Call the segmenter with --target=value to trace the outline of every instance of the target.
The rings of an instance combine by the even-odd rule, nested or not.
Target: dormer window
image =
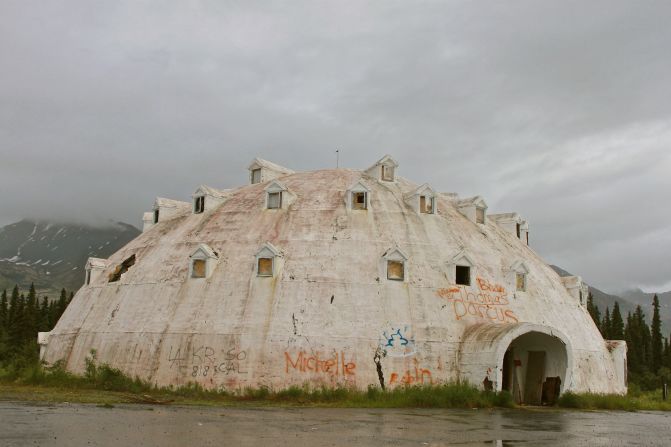
[[[386,155],[379,160],[372,166],[365,171],[366,175],[375,179],[379,181],[390,182],[395,182],[395,170],[398,166],[398,164],[390,155]]]
[[[92,271],[88,270],[86,272],[85,284],[88,285],[90,285],[91,279],[91,272]]]
[[[97,280],[108,264],[107,260],[98,258],[89,258],[85,266],[85,285],[89,285]]]
[[[447,277],[457,285],[470,286],[473,284],[473,277],[474,263],[468,255],[462,250],[455,256],[452,259],[449,263],[450,271]]]
[[[251,182],[252,184],[256,184],[261,182],[261,169],[259,168],[255,169],[254,168],[251,172]]]
[[[287,188],[280,181],[274,180],[265,188],[266,194],[266,209],[280,209],[284,207],[288,192]]]
[[[206,261],[202,259],[192,259],[192,271],[191,278],[206,278]]]
[[[382,165],[381,168],[381,179],[384,181],[394,182],[394,167],[390,165]]]
[[[259,277],[274,277],[277,271],[277,264],[276,260],[280,259],[281,255],[280,251],[267,241],[262,248],[256,253],[256,275]]]
[[[367,193],[365,192],[352,192],[352,209],[360,210],[364,210],[367,209]]]
[[[471,267],[464,265],[455,265],[455,284],[460,285],[471,286]]]
[[[436,192],[427,184],[423,184],[414,190],[404,195],[404,201],[409,206],[418,214],[436,214]]]
[[[273,276],[273,270],[274,258],[266,258],[260,257],[262,258],[258,258],[257,267],[257,276]]]
[[[189,273],[191,278],[198,279],[207,278],[210,276],[219,257],[218,253],[206,244],[199,244],[198,248],[191,254],[190,259]]]
[[[483,198],[479,196],[458,200],[455,204],[459,212],[472,222],[481,225],[486,224],[487,220],[486,212],[487,210],[487,206]]]
[[[482,207],[476,207],[476,223],[481,224],[485,224],[485,222],[486,208]]]
[[[270,209],[278,209],[282,207],[282,193],[281,191],[279,192],[269,192],[268,195],[268,204],[267,208]]]
[[[383,256],[383,259],[386,272],[386,279],[393,281],[406,281],[406,264],[408,257],[404,252],[397,247],[389,249]]]
[[[516,291],[526,291],[526,273],[522,272],[516,272]]]
[[[361,182],[362,181],[358,181],[348,188],[346,194],[346,203],[348,208],[354,210],[367,210],[369,207],[369,190],[366,185]]]
[[[203,213],[205,209],[205,196],[198,196],[194,198],[194,213],[197,214]]]
[[[419,199],[420,201],[419,210],[420,208],[420,213],[429,214],[433,214],[434,212],[435,207],[434,206],[434,202],[435,198],[431,196],[422,195]]]
[[[154,215],[153,222],[155,224],[159,222],[159,209],[155,209],[154,211]]]

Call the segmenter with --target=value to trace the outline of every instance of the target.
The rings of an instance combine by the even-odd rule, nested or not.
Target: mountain
[[[62,287],[75,292],[84,283],[84,268],[88,257],[97,257],[106,258],[138,235],[140,231],[132,225],[116,222],[103,226],[97,227],[80,224],[66,224],[26,219],[0,228],[0,290],[13,288],[16,283],[23,289],[27,289],[32,281],[40,294],[47,294],[55,298]]]
[[[618,295],[609,294],[589,285],[589,289],[592,294],[594,302],[598,307],[603,317],[607,307],[612,309],[616,300],[619,304],[621,313],[623,318],[626,322],[627,313],[633,313],[637,305],[640,305],[644,313],[649,324],[650,324],[653,312],[652,303],[654,293],[646,293],[639,289],[628,291]],[[660,301],[660,316],[662,324],[662,331],[667,337],[671,326],[671,291],[663,293],[659,293],[658,297]],[[561,276],[572,276],[572,274],[555,265],[549,265]]]

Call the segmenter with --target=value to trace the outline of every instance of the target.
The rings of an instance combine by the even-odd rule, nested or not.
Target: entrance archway
[[[572,351],[569,339],[559,331],[550,327],[526,323],[515,324],[479,324],[467,328],[463,336],[459,354],[460,378],[485,389],[509,390],[518,403],[535,404],[552,403],[564,389],[570,388],[572,365]]]
[[[528,332],[512,340],[507,348],[500,366],[502,374],[501,389],[509,391],[517,403],[524,403],[533,405],[554,404],[566,381],[568,358],[566,346],[559,338],[544,333],[534,332]]]

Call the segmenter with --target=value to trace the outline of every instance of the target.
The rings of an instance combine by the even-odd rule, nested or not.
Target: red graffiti
[[[404,385],[423,384],[433,384],[432,375],[431,371],[425,368],[421,368],[418,361],[414,360],[415,365],[414,368],[407,370],[404,373],[400,374],[396,372],[392,372],[390,376],[389,385],[396,385],[400,384]]]
[[[464,286],[453,286],[449,288],[441,288],[436,291],[437,296],[452,302],[455,317],[459,320],[468,316],[504,323],[515,323],[520,322],[512,310],[507,308],[509,301],[506,290],[503,286],[491,283],[485,279],[481,278],[477,278],[478,287],[480,291],[476,292],[471,291]]]
[[[294,371],[299,371],[302,373],[323,373],[335,376],[344,375],[342,376],[355,375],[356,364],[353,362],[346,362],[344,352],[332,354],[331,358],[321,358],[319,352],[312,355],[300,350],[294,362],[290,353],[284,352],[285,360],[285,372],[289,373],[290,369]]]

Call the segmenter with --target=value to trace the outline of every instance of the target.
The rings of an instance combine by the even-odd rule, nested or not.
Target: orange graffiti
[[[416,359],[414,368],[405,371],[402,375],[398,373],[394,372],[391,373],[390,378],[389,385],[400,384],[406,385],[421,384],[433,384],[432,375],[430,369],[420,368],[419,363]]]
[[[353,362],[346,362],[344,353],[342,352],[333,354],[331,358],[320,358],[320,353],[318,352],[313,355],[309,354],[304,351],[300,351],[294,361],[288,352],[284,352],[285,360],[285,372],[289,373],[290,369],[295,371],[299,371],[303,373],[323,373],[335,376],[344,375],[342,376],[355,375],[356,364]]]
[[[478,277],[476,282],[480,291],[477,293],[469,290],[464,286],[452,286],[449,288],[441,288],[436,291],[436,295],[441,298],[446,299],[452,302],[455,317],[459,320],[465,317],[470,316],[482,319],[504,323],[515,323],[520,322],[512,310],[507,308],[509,301],[506,290],[502,285],[491,283],[488,280]]]

